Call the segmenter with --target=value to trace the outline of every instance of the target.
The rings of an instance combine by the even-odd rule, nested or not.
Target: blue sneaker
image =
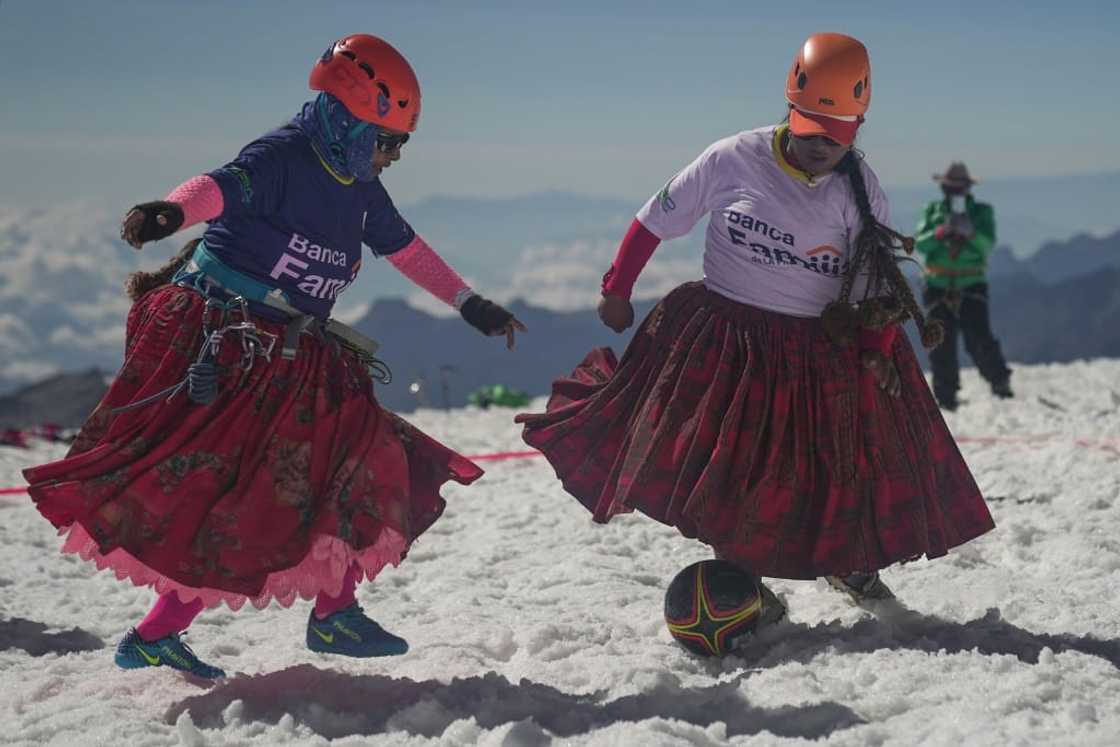
[[[306,638],[308,647],[313,651],[362,658],[398,655],[406,653],[409,647],[405,640],[386,631],[378,624],[366,616],[358,602],[336,612],[321,620],[317,618],[312,610],[309,617]]]
[[[199,677],[211,680],[226,677],[225,673],[222,669],[203,663],[181,639],[182,633],[173,634],[151,642],[144,641],[133,627],[118,644],[115,655],[115,664],[124,669],[165,666]]]

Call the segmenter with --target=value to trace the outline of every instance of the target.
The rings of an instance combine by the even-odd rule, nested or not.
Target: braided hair
[[[138,300],[148,292],[162,285],[168,284],[181,267],[185,265],[189,260],[199,242],[198,238],[188,242],[181,251],[169,260],[165,265],[154,271],[135,271],[126,278],[125,289],[130,300],[134,302]]]
[[[916,322],[923,346],[930,349],[939,345],[945,335],[940,321],[926,319],[898,265],[912,253],[915,240],[880,223],[873,215],[862,171],[863,154],[852,148],[836,166],[836,171],[848,175],[862,223],[843,281],[839,299],[827,305],[821,316],[828,336],[839,344],[854,344],[860,328],[881,329],[892,323],[903,322],[908,316]],[[856,278],[862,272],[868,276],[867,286],[862,299],[853,304],[851,296]]]

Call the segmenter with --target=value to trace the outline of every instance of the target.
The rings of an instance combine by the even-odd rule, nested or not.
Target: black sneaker
[[[755,575],[741,566],[723,558],[717,550],[714,554],[716,559],[736,565],[741,570],[749,575],[755,582],[762,603],[758,621],[758,627],[763,627],[777,623],[784,619],[787,613],[787,606],[763,583],[762,578]]]
[[[852,574],[844,577],[834,576],[827,576],[826,579],[832,587],[849,595],[856,604],[872,601],[894,600],[895,596],[876,571],[870,574]]]
[[[1005,379],[991,383],[991,390],[993,395],[1002,399],[1013,398],[1013,392],[1010,387],[1009,379]]]
[[[762,602],[758,623],[759,628],[775,624],[783,620],[787,614],[787,606],[759,579],[757,585]]]
[[[957,411],[959,404],[959,402],[955,396],[951,397],[947,397],[937,396],[936,398],[938,405],[942,410],[950,412]]]

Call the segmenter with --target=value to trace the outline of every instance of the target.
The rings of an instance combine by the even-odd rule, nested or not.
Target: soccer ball
[[[690,652],[704,656],[722,656],[730,650],[737,638],[752,631],[758,626],[763,604],[758,579],[731,563],[721,560],[706,560],[692,564],[678,573],[666,590],[664,611],[666,622],[673,638]]]

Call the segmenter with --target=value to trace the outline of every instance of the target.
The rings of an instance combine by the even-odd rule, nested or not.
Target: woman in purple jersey
[[[204,663],[182,642],[182,633],[200,610],[224,603],[233,609],[314,598],[305,638],[312,651],[362,657],[402,654],[408,644],[367,617],[355,600],[355,585],[403,559],[413,541],[439,517],[446,505],[438,490],[448,479],[468,485],[483,473],[476,465],[380,407],[373,393],[371,371],[384,373],[370,340],[328,318],[335,299],[355,278],[364,242],[410,279],[459,310],[466,321],[486,335],[506,337],[509,348],[523,325],[506,310],[474,293],[399,215],[377,176],[396,162],[420,118],[420,89],[412,68],[396,49],[377,37],[355,34],[333,44],[314,66],[309,85],[320,92],[292,122],[247,145],[232,163],[177,187],[166,199],[135,206],[124,219],[121,236],[134,248],[205,220],[207,231],[160,271],[131,276],[125,364],[64,460],[24,471],[39,511],[66,535],[64,549],[160,594],[150,613],[118,643],[116,662],[125,669],[165,665],[208,679],[225,675],[220,668]]]
[[[926,323],[896,263],[913,242],[890,229],[887,199],[853,143],[871,98],[870,62],[864,45],[849,36],[828,33],[811,36],[799,51],[787,77],[788,122],[731,135],[710,146],[641,208],[604,280],[599,313],[604,323],[619,333],[634,323],[629,292],[659,242],[687,234],[700,219],[708,216],[703,281],[684,284],[662,299],[640,326],[620,361],[607,347],[592,351],[570,377],[555,382],[546,413],[519,416],[526,442],[544,451],[566,488],[601,522],[636,509],[712,546],[717,555],[760,577],[825,578],[858,600],[892,596],[877,574],[882,567],[923,556],[935,557],[993,528],[982,496],[938,411],[910,345],[897,328],[908,315],[916,320],[926,347],[938,344],[940,328]],[[782,604],[759,583],[767,618],[781,617]]]

